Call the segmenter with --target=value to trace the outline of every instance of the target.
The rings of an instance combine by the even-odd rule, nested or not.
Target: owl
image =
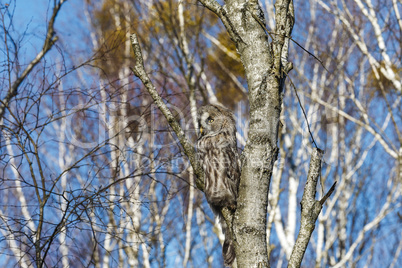
[[[200,108],[198,112],[198,116],[199,132],[197,144],[197,155],[204,172],[204,180],[205,186],[204,190],[206,198],[215,215],[219,218],[224,235],[227,227],[220,210],[224,207],[234,210],[236,206],[240,176],[240,163],[237,149],[235,120],[232,112],[226,108],[216,105],[208,105]],[[222,248],[225,266],[231,266],[235,258],[235,254],[232,241],[229,237],[225,235],[225,240]]]

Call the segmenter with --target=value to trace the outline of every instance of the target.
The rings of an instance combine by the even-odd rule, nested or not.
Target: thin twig
[[[335,189],[337,182],[336,180],[329,190],[321,200],[319,201],[321,205],[323,205],[327,199],[331,196]]]
[[[319,62],[325,70],[329,72],[327,68],[326,68],[321,60],[312,53],[307,50],[291,37],[289,36],[284,35],[276,33],[269,31],[263,23],[259,20],[257,16],[250,11],[248,7],[247,10],[251,15],[260,25],[271,38],[273,41],[274,39],[272,35],[278,35],[283,37],[288,38],[292,41],[304,51],[307,53]]]
[[[290,82],[292,87],[293,87],[295,93],[298,100],[299,105],[302,110],[303,113],[306,121],[309,133],[316,148],[318,148],[317,144],[316,144],[310,128],[306,113],[303,106],[302,105],[300,99],[298,95],[297,90],[294,84],[288,74],[288,78]]]
[[[54,6],[52,15],[49,21],[48,27],[45,40],[42,49],[32,61],[28,65],[19,77],[18,75],[16,79],[12,84],[3,100],[0,100],[0,119],[3,117],[6,109],[9,105],[10,101],[18,94],[18,89],[22,82],[23,82],[33,69],[41,60],[52,47],[59,38],[55,35],[54,26],[55,20],[60,10],[62,5],[66,0],[61,0]]]
[[[192,166],[197,177],[196,182],[197,189],[204,190],[204,184],[202,168],[198,164],[195,150],[193,146],[186,136],[183,130],[172,113],[167,106],[163,101],[149,77],[145,70],[142,54],[137,35],[133,33],[130,37],[132,46],[135,56],[135,63],[134,68],[130,68],[139,79],[140,79],[158,107],[177,136],[183,148],[184,152],[189,159]]]

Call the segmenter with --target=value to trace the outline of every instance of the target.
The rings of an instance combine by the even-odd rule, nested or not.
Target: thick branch
[[[129,37],[131,38],[132,48],[134,52],[135,56],[135,65],[132,69],[134,73],[142,82],[154,101],[157,106],[165,117],[171,127],[176,134],[184,150],[184,152],[188,157],[197,177],[196,186],[202,191],[204,187],[203,173],[197,162],[196,152],[193,146],[186,136],[183,130],[180,125],[175,118],[172,113],[164,102],[151,81],[148,75],[145,71],[142,54],[138,39],[136,34],[133,34]]]
[[[336,182],[334,184],[325,196],[319,201],[315,199],[317,183],[321,172],[321,162],[323,154],[322,150],[315,148],[312,153],[307,180],[301,203],[301,227],[287,267],[300,267],[303,257],[308,245],[311,235],[315,228],[315,223],[322,209],[322,207],[326,199],[331,195],[335,188]]]
[[[198,0],[199,2],[207,8],[214,13],[220,18],[231,38],[235,43],[239,42],[243,42],[244,43],[243,39],[241,38],[235,27],[227,15],[226,11],[217,1],[213,0]]]
[[[54,27],[54,23],[57,15],[60,10],[62,5],[66,0],[62,0],[57,3],[53,9],[52,15],[49,21],[46,37],[42,49],[32,61],[28,65],[21,75],[14,81],[8,91],[4,99],[0,101],[0,121],[2,117],[3,118],[5,111],[9,104],[12,98],[14,98],[18,93],[18,89],[21,84],[30,73],[33,69],[41,60],[45,55],[52,47],[58,38],[55,34]]]

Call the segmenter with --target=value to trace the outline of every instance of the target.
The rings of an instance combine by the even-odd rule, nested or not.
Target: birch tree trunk
[[[234,219],[234,239],[236,246],[236,255],[238,267],[269,267],[266,237],[266,221],[269,187],[274,163],[277,158],[278,151],[277,144],[279,119],[281,111],[282,99],[281,94],[285,77],[291,65],[286,63],[287,55],[287,41],[285,36],[290,36],[294,20],[293,2],[288,0],[276,2],[276,26],[273,43],[269,44],[265,26],[265,19],[258,1],[233,0],[227,1],[225,5],[221,6],[215,1],[200,0],[201,3],[220,17],[235,44],[244,67],[249,89],[250,117],[248,140],[242,155],[242,170],[237,207]]]

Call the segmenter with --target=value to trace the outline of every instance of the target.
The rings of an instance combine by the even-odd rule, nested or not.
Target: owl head
[[[201,107],[198,112],[199,138],[207,136],[213,136],[223,132],[223,131],[233,133],[236,131],[235,124],[234,116],[230,110],[224,107],[217,105],[207,105]]]

